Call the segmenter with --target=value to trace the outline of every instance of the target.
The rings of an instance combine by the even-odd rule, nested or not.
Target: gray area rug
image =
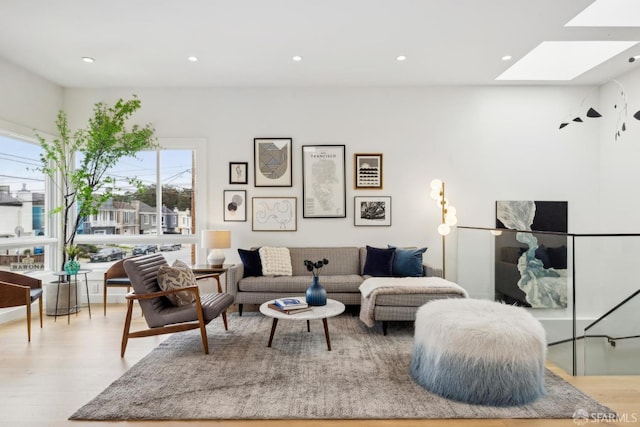
[[[210,355],[203,354],[198,330],[172,335],[90,402],[73,414],[69,419],[96,420],[178,420],[201,419],[286,419],[503,418],[572,418],[575,411],[582,410],[588,413],[613,413],[610,409],[600,404],[549,371],[546,375],[546,396],[527,406],[504,408],[469,405],[445,399],[428,392],[413,382],[408,374],[413,342],[412,324],[391,324],[388,336],[383,336],[379,328],[369,329],[356,317],[346,314],[329,320],[333,351],[327,349],[321,321],[311,321],[311,333],[306,331],[306,321],[279,321],[272,348],[266,348],[272,320],[257,313],[247,313],[241,317],[230,315],[228,332],[223,331],[221,319],[216,319],[208,327]]]

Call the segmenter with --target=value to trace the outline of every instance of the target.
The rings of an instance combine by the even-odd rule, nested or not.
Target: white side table
[[[327,318],[336,316],[344,312],[345,308],[344,304],[338,301],[331,299],[327,299],[327,304],[324,306],[312,306],[311,310],[293,314],[288,314],[269,308],[268,305],[273,304],[274,300],[267,301],[261,305],[259,309],[261,313],[268,317],[273,318],[272,326],[268,346],[271,347],[277,324],[279,319],[288,320],[307,320],[307,330],[310,331],[309,321],[312,320],[322,319],[324,328],[328,351],[331,351],[330,335],[327,322]],[[305,296],[296,296],[291,298],[305,299]]]

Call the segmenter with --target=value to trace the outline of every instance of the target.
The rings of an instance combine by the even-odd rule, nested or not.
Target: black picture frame
[[[375,226],[388,227],[392,225],[392,211],[391,196],[354,196],[354,226]]]
[[[292,138],[254,138],[254,187],[292,187]]]
[[[223,190],[223,221],[228,222],[247,222],[247,198],[245,190]]]
[[[346,218],[346,188],[345,145],[304,145],[302,149],[303,193],[303,218]]]
[[[229,184],[248,184],[248,162],[229,162]]]

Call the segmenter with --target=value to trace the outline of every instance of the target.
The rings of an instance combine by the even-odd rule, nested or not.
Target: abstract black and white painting
[[[354,199],[354,226],[391,226],[391,196],[386,196],[372,197],[356,196]]]
[[[567,202],[561,201],[496,201],[496,228],[510,229],[517,231],[497,233],[495,240],[495,299],[509,304],[537,308],[567,308],[567,235],[567,216],[568,211]],[[535,233],[531,231],[552,232],[550,233]]]

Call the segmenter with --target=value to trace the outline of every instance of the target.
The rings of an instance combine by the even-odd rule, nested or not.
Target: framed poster
[[[381,153],[375,154],[354,154],[355,189],[383,189],[383,170],[382,165],[383,156]]]
[[[292,138],[254,138],[254,183],[255,187],[292,187]]]
[[[346,218],[345,151],[345,145],[315,145],[302,147],[303,160],[302,164],[303,174],[303,218]]]
[[[229,184],[248,184],[248,162],[229,162]]]
[[[252,197],[252,231],[297,231],[297,197]]]
[[[246,210],[246,190],[223,190],[224,210],[224,215],[223,220],[227,222],[237,221],[238,222],[243,222],[247,221]]]
[[[369,196],[356,196],[354,199],[354,226],[391,226],[391,196],[367,197]]]

